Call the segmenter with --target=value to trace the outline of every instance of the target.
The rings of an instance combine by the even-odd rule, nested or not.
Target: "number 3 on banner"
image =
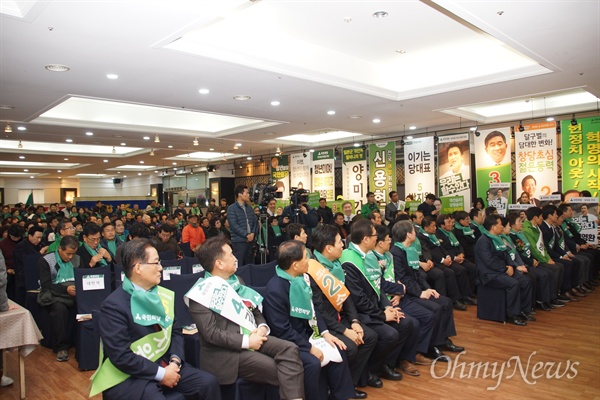
[[[491,171],[489,175],[490,179],[491,177],[490,183],[500,183],[500,173],[497,171]]]

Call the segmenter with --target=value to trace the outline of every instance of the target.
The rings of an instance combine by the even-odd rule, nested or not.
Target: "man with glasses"
[[[91,268],[109,265],[112,261],[112,257],[108,250],[100,246],[101,234],[101,227],[94,223],[89,223],[84,226],[82,234],[83,238],[83,245],[79,248],[77,253],[80,257],[81,261],[80,267],[85,268]]]
[[[109,252],[112,259],[114,259],[116,255],[116,249],[124,243],[116,236],[115,225],[112,223],[104,223],[101,228],[102,232],[102,237],[100,241],[100,246],[105,249]]]
[[[75,235],[75,229],[73,223],[66,219],[62,219],[56,227],[55,238],[54,242],[48,246],[47,252],[50,253],[56,251],[58,248],[62,237]]]
[[[27,255],[37,255],[40,257],[46,253],[48,249],[48,246],[42,246],[41,242],[43,235],[43,228],[33,225],[28,232],[27,239],[19,242],[15,247],[14,254],[14,258],[16,290],[16,302],[25,308],[26,292],[24,262]],[[60,240],[57,242],[57,246]]]
[[[91,396],[102,392],[104,400],[121,399],[166,399],[165,395],[177,392],[189,399],[213,399],[220,400],[221,396],[218,382],[214,376],[188,365],[183,359],[184,351],[183,336],[175,318],[174,309],[174,293],[159,286],[162,270],[158,254],[148,239],[137,239],[126,243],[121,247],[123,256],[123,265],[125,276],[122,286],[118,287],[101,305],[100,331],[105,359],[92,378]]]

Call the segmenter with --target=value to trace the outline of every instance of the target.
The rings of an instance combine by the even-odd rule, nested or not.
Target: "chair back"
[[[74,268],[77,310],[78,314],[91,314],[92,311],[99,310],[101,304],[111,292],[111,273],[110,266],[93,268]]]
[[[38,254],[30,254],[24,256],[23,261],[24,265],[23,266],[25,277],[25,287],[26,291],[35,290],[40,290],[39,273],[39,261],[42,255]]]
[[[176,259],[176,255],[174,251],[172,250],[164,250],[166,251],[158,252],[159,258],[161,261],[168,260],[174,260]]]
[[[200,278],[204,278],[204,271],[195,274],[171,275],[169,280],[163,282],[162,286],[175,292],[175,313],[179,326],[191,326],[194,322],[184,301],[184,296]]]
[[[248,286],[253,286],[252,282],[251,269],[249,269],[255,265],[250,264],[246,264],[246,265],[239,267],[235,273],[238,277],[243,279],[245,285]]]
[[[177,260],[161,260],[161,265],[163,269],[162,272],[161,282],[163,281],[167,281],[171,279],[171,275],[180,275],[183,273],[184,265],[185,261],[183,259]]]
[[[257,265],[253,265],[250,267],[251,281],[252,286],[262,287],[266,286],[272,277],[276,275],[275,268],[277,264],[276,259],[266,264]]]
[[[188,242],[184,243],[179,244],[180,249],[181,249],[185,256],[189,257],[193,257],[194,255],[190,247],[190,243]]]

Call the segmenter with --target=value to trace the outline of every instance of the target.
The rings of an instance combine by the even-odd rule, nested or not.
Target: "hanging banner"
[[[385,144],[381,143],[373,144],[369,144],[369,190],[375,194],[375,199],[379,206],[380,210],[384,210],[389,200],[389,192],[397,190],[396,171],[396,142],[392,141]]]
[[[580,229],[580,234],[584,240],[591,244],[598,245],[598,215],[599,199],[596,197],[576,197],[568,199],[568,202],[571,206],[574,212],[574,216],[573,221],[579,225]]]
[[[562,188],[564,194],[567,195],[569,191],[579,191],[586,190],[590,191],[593,197],[598,197],[600,182],[600,117],[593,117],[591,118],[580,118],[576,120],[576,124],[572,125],[570,120],[561,121],[562,147],[562,169],[563,173]]]
[[[310,173],[311,163],[311,158],[305,153],[296,153],[290,155],[290,187],[294,187],[300,189],[311,190],[311,177]]]
[[[405,174],[405,191],[407,196],[412,194],[414,201],[421,203],[425,200],[425,196],[430,193],[435,193],[434,154],[434,137],[422,137],[405,141],[404,150]]]
[[[329,201],[334,200],[335,187],[334,172],[334,152],[332,148],[331,150],[322,150],[313,152],[312,163],[313,172],[312,179],[312,192],[319,192],[320,196],[325,198]]]
[[[448,197],[461,196],[463,204],[462,210],[469,210],[471,203],[471,181],[470,152],[469,133],[439,136],[438,139],[438,194],[444,204],[444,198]],[[457,207],[458,201],[454,199],[452,208]]]
[[[366,197],[368,190],[368,178],[366,158],[366,151],[361,147],[348,147],[342,149],[342,165],[343,187],[343,196],[344,200],[354,200],[355,209],[353,213],[358,213]]]
[[[479,136],[475,136],[474,142],[476,170],[477,197],[485,199],[492,183],[506,183],[510,185],[512,180],[511,169],[510,127],[490,130],[481,130]],[[510,193],[506,192],[506,198],[511,199]]]
[[[539,207],[539,196],[548,195],[558,190],[558,183],[556,122],[545,122],[535,124],[523,125],[524,131],[520,132],[518,126],[514,127],[515,139],[516,181],[516,196],[520,197],[523,192],[528,193],[530,200]]]
[[[511,185],[510,182],[502,182],[498,183],[491,183],[486,195],[487,202],[489,207],[495,207],[499,215],[506,216],[509,200],[509,189]]]
[[[289,197],[289,155],[280,155],[282,156],[272,157],[271,160],[271,178],[273,182],[277,187],[277,192],[283,193],[282,198],[287,200]]]

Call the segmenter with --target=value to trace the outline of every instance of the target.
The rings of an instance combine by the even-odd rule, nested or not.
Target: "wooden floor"
[[[384,381],[383,389],[366,388],[370,400],[385,400],[405,398],[420,399],[476,399],[480,398],[517,399],[600,399],[600,288],[579,303],[572,303],[563,308],[549,312],[537,311],[537,321],[523,327],[477,320],[475,307],[471,307],[465,312],[454,312],[458,334],[454,339],[456,344],[466,347],[466,353],[451,364],[437,364],[432,373],[429,367],[420,366],[421,377],[404,376],[404,380],[397,382]],[[88,398],[88,384],[92,371],[79,372],[72,348],[69,361],[64,363],[57,362],[51,350],[39,346],[26,360],[27,399],[65,399],[82,400]],[[15,351],[7,355],[6,374],[16,379],[18,362]],[[0,388],[0,400],[19,399],[18,387],[16,383],[10,387]],[[478,372],[474,367],[469,378],[469,363],[489,363],[486,378],[483,364]],[[514,357],[520,357],[521,368],[516,362]],[[461,379],[461,364],[464,372]]]

